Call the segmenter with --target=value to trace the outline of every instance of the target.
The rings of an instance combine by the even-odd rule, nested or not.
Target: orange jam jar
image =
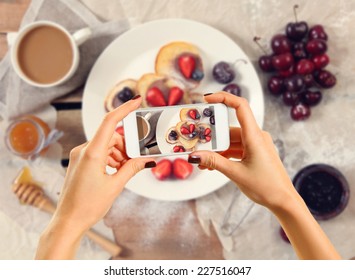
[[[6,131],[5,140],[6,145],[9,150],[14,154],[22,157],[27,159],[32,156],[37,155],[46,150],[45,145],[46,139],[50,131],[49,126],[41,119],[37,117],[32,115],[28,115],[14,121],[10,124]]]

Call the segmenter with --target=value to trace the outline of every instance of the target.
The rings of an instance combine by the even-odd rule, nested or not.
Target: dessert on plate
[[[197,47],[190,43],[178,41],[174,41],[161,47],[157,55],[155,63],[155,72],[158,74],[168,76],[180,80],[184,84],[186,88],[190,90],[196,88],[200,83],[204,76],[203,64],[200,52]]]
[[[147,73],[140,78],[137,83],[137,89],[138,93],[142,96],[142,107],[155,107],[177,105],[186,104],[191,103],[190,98],[188,94],[185,90],[183,84],[177,80],[171,78],[163,75],[159,75],[154,73]]]
[[[137,81],[133,79],[126,79],[116,84],[109,92],[105,99],[104,105],[107,112],[109,112],[120,106],[122,104],[133,98],[136,94],[137,96],[137,91],[136,87],[137,85]]]

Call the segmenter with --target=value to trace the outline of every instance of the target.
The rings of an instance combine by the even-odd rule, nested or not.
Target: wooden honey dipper
[[[19,201],[23,204],[34,206],[45,212],[53,214],[55,212],[56,208],[55,204],[51,200],[50,198],[46,196],[42,188],[38,184],[37,182],[33,180],[30,171],[28,167],[24,167],[13,183],[12,189],[19,199]],[[92,230],[89,230],[84,234],[97,244],[103,249],[107,251],[113,256],[117,256],[122,252],[122,248],[115,243],[111,241],[100,235]]]

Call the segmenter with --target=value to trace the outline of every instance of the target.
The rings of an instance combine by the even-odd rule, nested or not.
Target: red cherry
[[[295,42],[292,47],[292,52],[295,60],[298,60],[303,58],[307,58],[307,55],[305,47],[306,45],[305,43],[301,41],[302,42]]]
[[[264,55],[260,57],[258,61],[259,65],[260,68],[265,72],[270,72],[274,71],[274,68],[272,64],[272,56],[270,55]]]
[[[284,78],[292,76],[294,73],[295,75],[295,65],[292,65],[289,69],[281,71],[278,72],[279,76],[284,77]]]
[[[302,59],[297,63],[296,70],[296,71],[298,74],[305,75],[313,73],[315,66],[313,62],[307,59]]]
[[[325,53],[327,50],[327,45],[325,41],[318,39],[313,39],[309,41],[308,41],[306,45],[306,49],[309,54],[312,55],[317,55]]]
[[[195,58],[191,55],[190,55],[184,54],[186,55],[181,55],[178,59],[178,63],[180,70],[184,77],[188,79],[191,78],[193,72],[194,72],[196,64]]]
[[[157,163],[156,167],[155,167],[151,169],[154,176],[159,180],[164,180],[168,178],[172,173],[172,167],[173,169],[172,163],[170,160],[164,159]]]
[[[185,179],[190,176],[193,170],[193,165],[191,164],[185,160],[180,158],[176,159],[175,159],[173,163],[173,173],[177,179]]]
[[[268,81],[268,83],[267,85],[270,92],[272,94],[276,96],[279,96],[285,90],[284,85],[284,79],[280,77],[276,76],[272,76]]]
[[[172,87],[169,92],[168,103],[169,106],[178,104],[181,100],[184,94],[183,90],[182,90],[178,87]]]
[[[315,69],[319,69],[318,70],[323,68],[328,65],[329,61],[329,58],[327,54],[322,54],[317,56],[316,56],[312,58],[313,64],[314,62]]]
[[[316,25],[311,28],[310,28],[308,36],[310,40],[315,39],[320,39],[326,41],[327,41],[328,37],[325,31],[323,26],[321,25]]]
[[[259,65],[260,68],[265,72],[270,72],[274,71],[274,68],[272,64],[272,55],[267,55],[266,51],[265,50],[258,41],[262,38],[258,37],[254,37],[254,41],[263,52],[265,54],[261,56],[258,61]]]
[[[315,73],[314,76],[315,81],[322,87],[325,88],[332,88],[334,85],[335,87],[336,81],[337,81],[335,76],[329,71],[325,70],[320,70]]]
[[[160,89],[156,87],[152,87],[147,91],[146,98],[147,102],[152,106],[157,107],[161,106],[165,106],[167,105],[163,94]]]
[[[297,93],[287,91],[283,93],[282,96],[283,101],[286,106],[293,106],[299,103],[300,99],[300,95]]]
[[[292,54],[288,52],[289,53],[284,53],[277,55],[273,56],[272,61],[272,63],[275,69],[278,70],[287,70],[293,65],[294,61]]]
[[[319,104],[322,98],[322,93],[319,91],[314,91],[306,90],[302,95],[302,99],[304,103],[310,106],[315,106]]]
[[[297,121],[304,120],[308,119],[310,117],[311,113],[310,107],[307,105],[300,103],[296,105],[294,105],[291,109],[291,115],[292,119]]]
[[[271,40],[271,47],[273,51],[276,55],[290,52],[291,50],[291,44],[286,35],[282,34],[276,34]]]
[[[297,10],[299,6],[298,5],[294,5],[293,11],[294,9],[294,14],[296,22],[291,22],[287,24],[286,29],[286,34],[289,39],[293,41],[300,41],[304,38],[308,31],[308,25],[307,23],[303,21],[299,22],[297,19],[297,14],[296,10]]]
[[[304,82],[306,88],[310,88],[316,85],[315,84],[314,78],[312,74],[307,74],[306,76],[305,74],[303,78]]]

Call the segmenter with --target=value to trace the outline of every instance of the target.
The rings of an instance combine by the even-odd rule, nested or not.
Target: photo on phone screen
[[[217,150],[215,114],[215,109],[213,105],[205,104],[203,106],[187,107],[175,107],[161,109],[155,108],[151,110],[139,111],[136,112],[136,124],[138,135],[139,147],[141,156],[150,155],[156,155],[177,153],[184,152],[190,152],[198,150]]]

